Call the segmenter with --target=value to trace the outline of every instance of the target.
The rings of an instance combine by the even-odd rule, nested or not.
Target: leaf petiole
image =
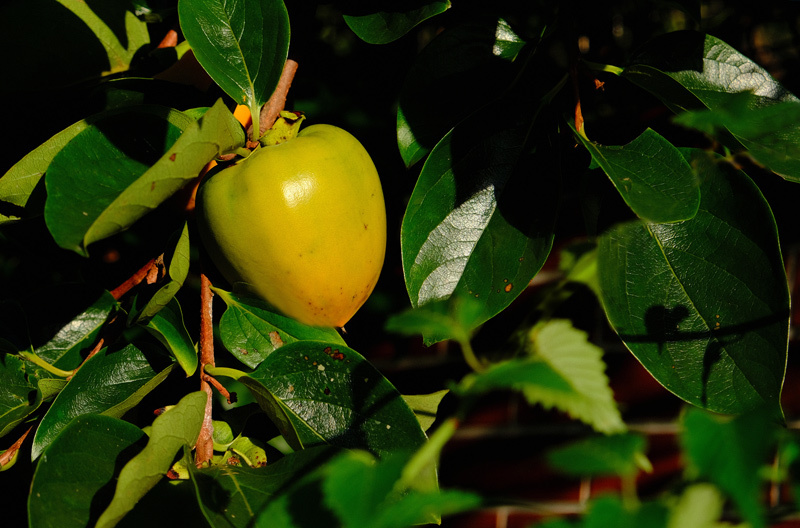
[[[72,370],[68,371],[60,369],[48,363],[33,352],[27,351],[20,351],[19,355],[23,358],[31,362],[53,374],[59,377],[67,378],[71,377],[74,373]]]

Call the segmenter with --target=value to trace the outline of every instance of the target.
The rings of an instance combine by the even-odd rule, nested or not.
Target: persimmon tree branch
[[[11,462],[16,454],[19,450],[28,435],[34,426],[30,426],[21,436],[15,443],[10,446],[7,450],[0,454],[0,467],[4,466]]]
[[[208,396],[203,424],[196,445],[196,457],[195,462],[198,467],[203,467],[209,464],[213,456],[213,435],[212,412],[213,393],[211,385],[205,376],[205,368],[208,364],[213,367],[215,363],[213,337],[213,293],[211,289],[211,282],[205,274],[201,272],[200,297],[201,302],[200,325],[200,387]]]

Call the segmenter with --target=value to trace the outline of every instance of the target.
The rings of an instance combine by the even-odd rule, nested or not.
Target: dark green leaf
[[[590,153],[594,162],[605,172],[629,207],[643,220],[653,222],[671,222],[690,219],[696,214],[700,201],[700,196],[697,179],[692,169],[679,150],[668,141],[652,129],[648,129],[625,146],[603,146],[589,140],[581,133],[576,132],[575,136]]]
[[[168,304],[147,322],[146,329],[159,340],[178,362],[188,377],[195,373],[198,362],[197,350],[185,326],[182,311],[178,299],[172,298]]]
[[[104,348],[84,363],[72,379],[56,398],[36,430],[32,447],[32,459],[36,459],[73,418],[90,413],[119,417],[138,403],[141,399],[164,379],[175,365],[163,359],[156,353],[145,354],[134,345],[129,345],[122,349],[114,352]]]
[[[247,106],[253,116],[254,129],[258,123],[259,108],[267,101],[277,85],[287,57],[290,38],[290,28],[287,10],[282,0],[258,0],[243,2],[226,2],[222,0],[179,0],[178,11],[181,28],[198,61],[218,85],[236,102]]]
[[[558,519],[543,523],[540,528],[603,528],[612,526],[616,528],[667,528],[672,526],[668,508],[663,502],[648,502],[641,504],[625,504],[619,497],[600,497],[590,504],[588,512],[575,524],[564,519]]]
[[[56,242],[62,247],[87,256],[87,245],[122,231],[162,203],[191,179],[196,178],[203,166],[217,155],[244,143],[244,135],[240,125],[219,100],[198,123],[182,113],[156,107],[138,107],[98,121],[78,135],[58,153],[51,163],[46,176],[47,200],[45,207],[45,220]]]
[[[421,306],[390,317],[385,325],[388,331],[409,335],[445,335],[455,340],[462,341],[468,341],[473,330],[481,321],[482,307],[479,301],[471,297],[463,297],[454,294],[449,299],[433,301]]]
[[[575,442],[548,452],[547,457],[549,464],[562,472],[576,476],[584,477],[613,475],[621,477],[634,475],[639,469],[640,460],[644,458],[645,446],[646,441],[644,437],[633,433],[604,436],[595,436]]]
[[[409,3],[397,3],[374,7],[367,2],[367,9],[344,9],[344,19],[347,24],[360,39],[372,44],[385,44],[393,41],[403,36],[414,27],[425,20],[447,10],[450,6],[450,0],[422,0]]]
[[[754,528],[765,526],[761,498],[761,468],[769,462],[769,455],[775,444],[777,429],[776,423],[770,422],[769,412],[754,411],[732,419],[717,416],[695,409],[689,409],[684,419],[684,430],[681,441],[695,477],[710,480],[736,502],[740,513]]]
[[[115,481],[121,467],[146,445],[146,436],[141,429],[122,420],[100,415],[90,414],[73,419],[48,447],[36,469],[28,502],[29,526],[63,528],[93,526],[99,515],[101,507],[110,502],[113,495]]]
[[[544,262],[552,246],[556,201],[552,199],[552,185],[558,180],[547,172],[551,166],[550,150],[542,149],[529,158],[524,151],[524,131],[515,127],[485,126],[489,122],[497,124],[497,116],[485,113],[474,116],[451,131],[434,149],[426,161],[405,213],[401,229],[402,256],[407,290],[414,308],[448,298],[455,293],[477,299],[483,308],[476,324],[486,321],[507,307],[525,288]],[[427,344],[451,337],[445,334],[425,334]]]
[[[328,447],[319,447],[300,451],[290,454],[273,463],[261,468],[218,466],[200,470],[189,466],[190,475],[196,489],[201,508],[209,523],[216,527],[246,528],[252,526],[257,513],[263,509],[267,503],[305,475],[313,471],[338,452]]]
[[[491,19],[482,23],[474,23],[446,29],[424,48],[409,71],[401,93],[397,118],[398,145],[404,161],[408,167],[423,158],[444,135],[475,108],[474,102],[493,98],[508,81],[513,72],[512,62],[525,44],[503,19]]]
[[[669,224],[644,224],[636,222],[620,225],[600,238],[598,253],[598,268],[604,306],[611,323],[626,345],[653,376],[668,389],[690,403],[719,412],[738,413],[766,405],[774,415],[780,415],[779,402],[787,355],[789,304],[788,289],[774,219],[767,203],[754,184],[744,173],[712,160],[703,151],[690,151],[689,158],[702,178],[700,210],[693,220]]]
[[[113,296],[105,290],[98,299],[72,320],[61,328],[48,342],[36,348],[35,353],[44,360],[58,368],[67,369],[77,368],[83,360],[83,353],[92,347],[99,333],[112,313],[116,310],[117,304]]]
[[[220,338],[227,349],[238,359],[247,366],[255,368],[276,349],[285,344],[303,340],[324,341],[344,345],[344,341],[335,329],[306,326],[294,320],[274,312],[265,302],[251,297],[244,297],[214,287],[214,292],[226,303],[227,307],[221,318],[219,325]]]
[[[240,379],[254,394],[258,402],[276,423],[289,444],[296,450],[322,444],[369,450],[380,456],[399,449],[416,449],[425,442],[425,435],[412,410],[389,381],[357,352],[336,343],[301,341],[285,345],[266,358],[255,371]]]
[[[194,446],[199,435],[205,413],[208,396],[204,391],[198,391],[185,396],[172,408],[155,419],[150,429],[149,440],[145,448],[125,465],[119,475],[113,499],[97,521],[96,528],[113,528],[164,476],[170,468],[177,453],[185,446]]]
[[[49,378],[50,374],[31,363],[17,356],[0,352],[0,385],[3,389],[0,393],[0,437],[4,436],[31,414],[36,411],[43,401],[43,394],[38,389],[37,382]]]
[[[746,112],[790,102],[798,103],[798,99],[777,82],[767,71],[726,43],[712,36],[690,31],[678,31],[655,38],[634,57],[631,65],[625,68],[622,75],[656,95],[675,111],[698,110],[726,111],[736,104],[736,97],[746,93]],[[738,118],[728,122],[734,128],[723,134],[718,134],[718,138],[734,150],[748,149],[755,158],[777,173],[794,181],[800,181],[800,156],[796,155],[796,145],[800,139],[800,125],[797,120],[786,123],[786,127],[765,133],[745,125]],[[742,117],[746,122],[750,117]]]

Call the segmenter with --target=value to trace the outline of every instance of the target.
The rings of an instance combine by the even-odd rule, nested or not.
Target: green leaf
[[[343,11],[345,22],[357,36],[366,42],[373,44],[385,44],[393,41],[403,36],[418,24],[449,9],[451,4],[449,0],[423,0],[418,2],[385,4],[380,6],[386,9],[381,11],[367,3],[368,7],[364,8],[359,7],[348,9],[346,5]]]
[[[558,519],[543,523],[540,528],[600,528],[612,526],[616,528],[667,528],[670,513],[665,504],[661,502],[652,502],[627,504],[619,498],[613,497],[600,497],[591,503],[588,510],[577,523],[572,523],[564,519]]]
[[[166,274],[163,280],[157,282],[152,292],[144,292],[143,298],[147,299],[141,309],[135,308],[129,319],[129,324],[136,322],[146,323],[165,306],[169,305],[177,292],[182,286],[188,274],[190,263],[190,253],[191,249],[189,235],[188,223],[185,223],[181,232],[170,240],[169,247],[165,252],[164,266]],[[141,294],[137,294],[137,304],[144,302],[138,300]]]
[[[626,223],[601,236],[598,252],[598,267],[604,307],[610,322],[625,344],[655,379],[679,397],[695,405],[722,413],[738,413],[766,405],[773,415],[780,416],[780,396],[787,359],[789,296],[774,218],[767,203],[754,183],[744,174],[723,163],[715,163],[703,151],[690,151],[688,157],[697,167],[702,180],[700,210],[692,220],[669,224]]]
[[[697,409],[689,409],[684,418],[684,431],[681,436],[681,443],[688,458],[693,477],[700,479],[709,480],[734,500],[743,518],[755,528],[765,526],[761,497],[762,481],[760,474],[762,467],[769,463],[771,452],[776,443],[777,425],[770,421],[769,414],[758,410],[733,418],[715,416]]]
[[[679,31],[657,37],[644,47],[624,70],[622,75],[657,96],[676,112],[707,109],[725,112],[744,100],[747,112],[768,108],[787,102],[798,102],[797,98],[783,87],[761,67],[726,43],[712,36],[690,31]],[[796,155],[796,145],[800,139],[800,125],[797,120],[787,122],[785,128],[774,128],[769,134],[746,124],[750,117],[742,117],[744,123],[738,118],[728,122],[734,127],[717,138],[734,150],[749,149],[754,158],[784,177],[793,181],[800,181],[800,157]]]
[[[580,440],[547,452],[547,460],[549,464],[561,472],[571,475],[582,477],[607,476],[629,477],[635,475],[640,468],[640,462],[645,456],[646,440],[643,436],[631,433],[604,436],[596,436]]]
[[[38,388],[37,383],[52,376],[39,367],[14,355],[8,354],[0,351],[0,385],[3,389],[0,393],[0,437],[4,436],[39,408],[43,400],[42,392]]]
[[[116,417],[120,417],[135,405],[167,376],[175,364],[170,363],[166,365],[158,361],[158,355],[144,353],[134,345],[129,345],[122,349],[114,352],[104,348],[84,363],[69,383],[64,387],[48,410],[38,427],[33,441],[31,457],[34,461],[74,417],[93,413]]]
[[[56,367],[64,369],[73,369],[78,367],[82,362],[86,352],[93,346],[97,337],[111,315],[117,308],[117,302],[109,292],[103,291],[99,298],[73,319],[62,327],[58,331],[49,341],[35,349],[35,353],[41,358]]]
[[[586,333],[574,328],[569,320],[551,320],[534,327],[529,334],[529,344],[535,358],[545,362],[569,382],[574,396],[567,398],[553,394],[545,387],[543,391],[535,385],[523,388],[523,392],[529,401],[542,403],[546,406],[554,406],[585,422],[600,432],[609,433],[617,433],[626,429],[605,375],[605,364],[602,359],[603,350],[589,342]]]
[[[124,466],[119,476],[113,499],[97,521],[96,528],[113,528],[137,503],[154,486],[160,481],[170,468],[177,453],[185,446],[194,446],[200,433],[208,397],[205,392],[199,391],[185,396],[172,408],[155,419],[151,427],[149,440],[145,448]]]
[[[255,371],[238,380],[251,390],[259,404],[276,424],[290,445],[296,450],[324,444],[348,448],[359,448],[371,451],[379,456],[401,449],[416,449],[425,442],[425,435],[412,411],[391,383],[356,351],[335,343],[301,341],[285,345],[266,358]]]
[[[227,307],[221,318],[219,325],[220,337],[224,345],[239,361],[252,368],[256,367],[275,350],[285,344],[303,340],[322,341],[344,345],[344,341],[335,329],[329,328],[310,327],[272,311],[267,303],[251,297],[245,297],[213,287],[214,292],[225,302]]]
[[[245,528],[253,525],[253,520],[269,501],[283,492],[303,476],[314,470],[332,457],[337,451],[327,447],[319,447],[292,453],[271,464],[260,468],[225,466],[218,465],[205,469],[197,469],[190,465],[189,473],[197,492],[200,506],[210,525],[217,527]]]
[[[217,155],[244,144],[244,136],[240,125],[219,100],[198,122],[181,113],[157,107],[138,107],[100,120],[78,135],[58,153],[51,163],[46,176],[47,200],[45,207],[45,220],[52,235],[61,247],[87,256],[87,245],[124,230],[162,203],[190,180],[196,178],[203,166]]]
[[[716,486],[706,483],[696,483],[686,487],[677,502],[671,507],[668,528],[681,528],[687,526],[691,526],[699,528],[720,528],[725,525],[718,523],[722,516],[725,499],[720,491]]]
[[[401,395],[416,416],[423,430],[426,431],[432,426],[436,419],[438,408],[442,400],[449,391],[447,390],[441,390],[430,394],[416,395]]]
[[[222,0],[179,0],[178,11],[181,28],[198,61],[214,81],[237,103],[246,105],[250,109],[253,120],[254,129],[258,130],[258,116],[260,107],[268,100],[277,85],[287,57],[290,38],[290,27],[288,13],[282,0],[257,0],[245,2],[226,2]]]
[[[700,196],[697,179],[691,167],[678,149],[652,129],[648,128],[638,137],[625,146],[604,146],[588,140],[583,134],[575,132],[575,136],[590,153],[594,162],[605,172],[627,204],[637,216],[646,221],[655,222],[672,222],[690,219],[696,214],[700,203]]]
[[[185,326],[181,308],[177,299],[172,298],[166,306],[148,321],[146,329],[159,340],[177,361],[188,377],[194,374],[198,364],[198,356],[196,347]]]
[[[473,298],[455,295],[446,300],[434,301],[392,316],[387,320],[386,327],[388,331],[395,332],[407,335],[442,336],[448,336],[454,340],[464,342],[470,339],[471,331],[482,322],[482,307],[479,301]]]
[[[422,159],[449,130],[468,115],[475,107],[474,102],[488,100],[496,96],[510,80],[513,73],[513,62],[525,43],[503,19],[491,19],[487,21],[465,24],[446,29],[423,48],[408,73],[401,92],[397,116],[397,137],[401,155],[406,165],[410,166]]]
[[[425,163],[406,210],[401,227],[401,246],[406,285],[412,306],[416,308],[433,301],[448,299],[455,293],[478,300],[483,308],[476,324],[486,321],[507,307],[524,289],[543,264],[552,246],[556,201],[552,199],[551,186],[556,180],[548,171],[551,167],[551,151],[540,149],[531,158],[524,153],[524,131],[513,126],[486,127],[487,123],[497,124],[498,118],[490,113],[478,114],[456,127],[433,150]],[[452,336],[425,334],[425,342],[429,344]]]
[[[73,419],[45,451],[41,461],[37,464],[28,501],[29,525],[39,528],[64,528],[93,526],[99,514],[97,506],[108,504],[113,494],[113,487],[120,468],[139,450],[146,444],[146,436],[141,429],[127,422],[106,416],[90,414]]]

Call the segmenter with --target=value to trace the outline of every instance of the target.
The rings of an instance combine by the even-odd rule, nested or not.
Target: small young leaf
[[[90,413],[103,414],[114,417],[120,417],[160,383],[174,367],[174,363],[158,362],[158,354],[145,354],[134,345],[129,345],[118,351],[102,350],[85,362],[64,389],[60,392],[37,428],[32,447],[32,459],[35,460],[66,426],[73,418]]]
[[[301,341],[285,345],[266,358],[255,371],[238,380],[251,390],[259,404],[275,422],[290,445],[296,450],[316,445],[327,444],[341,447],[367,449],[380,456],[399,449],[416,449],[425,442],[425,435],[412,411],[391,383],[356,351],[334,343]]]
[[[491,19],[486,22],[465,24],[446,29],[423,49],[409,71],[401,92],[397,116],[397,137],[401,155],[406,165],[410,166],[423,158],[448,131],[464,118],[474,109],[474,102],[489,99],[497,94],[513,74],[512,63],[525,43],[503,19]]]
[[[640,469],[639,461],[644,457],[646,439],[642,436],[631,433],[624,433],[607,436],[597,436],[584,439],[552,450],[547,453],[547,459],[550,465],[567,474],[581,477],[604,476],[614,475],[619,477],[632,476]]]
[[[627,204],[637,216],[646,221],[657,222],[672,222],[690,219],[697,213],[700,201],[700,196],[697,179],[691,167],[678,149],[652,129],[648,128],[638,137],[625,146],[603,146],[588,140],[583,134],[576,132],[575,136],[590,153],[595,163],[605,172]]]
[[[690,151],[689,156],[702,178],[700,211],[691,221],[667,224],[623,223],[602,236],[599,242],[598,265],[603,304],[610,322],[625,344],[656,380],[679,397],[693,404],[721,413],[740,413],[766,404],[774,416],[781,416],[780,396],[786,364],[788,336],[789,296],[774,218],[768,204],[754,183],[743,173],[725,164],[713,162],[703,151]]]
[[[193,375],[198,365],[198,357],[197,350],[185,326],[180,305],[176,298],[172,298],[167,305],[148,321],[146,329],[160,341],[169,351],[186,373],[187,377]]]
[[[108,504],[113,494],[113,486],[120,467],[133,457],[134,453],[146,445],[146,436],[141,429],[119,419],[93,414],[89,414],[73,419],[46,450],[35,472],[28,501],[29,524],[38,528],[81,528],[93,525],[98,515],[97,504]]]
[[[393,41],[403,36],[414,27],[425,20],[447,10],[451,5],[449,0],[426,0],[422,2],[415,2],[409,6],[398,5],[391,10],[383,11],[378,10],[379,8],[369,7],[365,14],[357,8],[349,11],[345,3],[344,20],[357,36],[366,42],[373,44],[385,44]]]
[[[226,303],[227,307],[221,318],[219,325],[220,337],[226,348],[240,361],[251,368],[257,367],[265,358],[282,345],[302,340],[323,341],[344,345],[344,340],[334,328],[310,327],[277,313],[263,301],[250,297],[245,297],[216,288],[212,290]]]
[[[734,500],[743,518],[756,528],[765,526],[760,492],[762,480],[760,476],[761,468],[769,462],[769,454],[776,443],[777,427],[770,419],[769,414],[758,410],[733,418],[718,417],[691,407],[684,417],[684,431],[681,437],[681,442],[690,464],[690,468],[696,478],[709,480]]]
[[[185,396],[172,408],[155,419],[150,430],[149,440],[145,448],[124,466],[119,475],[113,499],[97,521],[96,528],[113,528],[137,503],[154,486],[160,481],[170,468],[177,453],[185,446],[194,446],[200,433],[208,397],[205,392],[199,391]]]
[[[0,393],[0,437],[4,436],[25,419],[38,409],[43,400],[43,393],[38,389],[37,382],[49,378],[50,374],[35,365],[16,356],[0,351],[0,385],[3,389]]]

